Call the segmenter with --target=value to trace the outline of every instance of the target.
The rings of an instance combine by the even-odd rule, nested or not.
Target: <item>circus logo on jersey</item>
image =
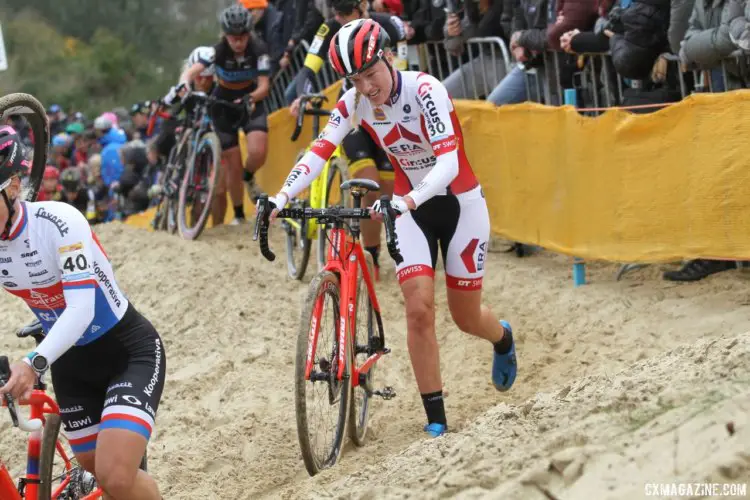
[[[311,171],[310,167],[305,164],[297,164],[290,173],[286,180],[285,185],[287,187],[291,186],[297,179],[300,175],[309,175]]]

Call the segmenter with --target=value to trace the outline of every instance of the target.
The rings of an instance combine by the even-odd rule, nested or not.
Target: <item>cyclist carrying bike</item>
[[[222,174],[225,182],[220,181],[216,191],[217,197],[213,204],[214,222],[221,221],[226,210],[226,190],[228,189],[234,205],[235,217],[232,224],[241,224],[245,219],[243,204],[243,168],[238,141],[238,131],[234,124],[238,123],[247,136],[247,161],[244,166],[245,180],[252,191],[247,194],[254,200],[257,196],[254,181],[254,174],[265,163],[268,138],[267,114],[261,101],[268,95],[270,87],[270,61],[266,44],[252,31],[253,23],[251,13],[240,4],[233,4],[220,13],[221,27],[224,35],[215,48],[213,61],[200,60],[187,70],[186,76],[189,80],[212,64],[215,68],[218,84],[213,94],[220,99],[240,103],[243,97],[248,96],[252,110],[250,114],[243,110],[237,110],[222,106],[214,106],[213,123],[222,145],[224,165],[230,170]]]
[[[368,12],[366,0],[333,0],[334,19],[321,24],[305,58],[304,65],[296,79],[297,85],[297,96],[312,91],[314,78],[325,63],[325,57],[333,37],[344,24],[359,19],[372,19],[383,27],[391,40],[395,40],[400,49],[404,50],[404,59],[399,58],[395,63],[396,69],[406,69],[405,55],[406,45],[404,25],[398,17]],[[369,135],[355,128],[343,140],[342,146],[349,163],[350,177],[370,179],[378,182],[382,190],[368,193],[362,202],[370,206],[383,194],[391,195],[393,191],[394,170],[387,156],[376,144]],[[379,271],[380,236],[381,224],[374,220],[362,220],[361,225],[362,245],[372,254],[377,279]],[[291,113],[297,118],[299,111],[300,100],[298,97],[290,107]],[[342,96],[349,86],[346,80],[342,86]]]
[[[394,70],[388,36],[382,26],[372,20],[355,20],[343,26],[331,40],[328,59],[337,72],[355,85],[338,102],[318,140],[293,169],[279,193],[270,202],[279,209],[309,185],[321,171],[325,162],[354,126],[360,126],[388,155],[395,170],[394,196],[390,206],[397,212],[396,231],[403,260],[397,267],[397,275],[405,301],[407,320],[407,342],[413,368],[428,420],[425,431],[436,438],[447,430],[435,326],[434,297],[434,272],[440,247],[446,272],[448,303],[453,320],[462,331],[490,341],[494,349],[492,380],[497,390],[506,392],[513,386],[517,370],[514,341],[509,323],[500,320],[480,301],[490,227],[488,210],[482,189],[466,157],[461,129],[453,104],[442,83],[429,74]],[[380,213],[379,201],[372,206],[373,214]]]
[[[139,467],[152,431],[164,383],[166,360],[163,343],[151,323],[136,310],[118,287],[109,259],[85,218],[75,207],[61,202],[21,202],[19,198],[24,161],[19,137],[11,127],[1,127],[0,135],[0,283],[10,293],[24,300],[41,324],[46,336],[35,350],[11,366],[11,377],[0,393],[27,400],[37,379],[50,370],[63,424],[72,449],[80,465],[93,474],[109,498],[135,498],[147,500],[161,498],[155,481]]]

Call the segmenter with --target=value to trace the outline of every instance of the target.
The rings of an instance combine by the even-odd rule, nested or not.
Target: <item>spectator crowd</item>
[[[561,89],[577,88],[578,107],[590,107],[601,101],[620,106],[673,103],[698,90],[723,91],[743,88],[748,75],[745,54],[750,53],[750,2],[740,0],[370,0],[368,9],[400,18],[408,45],[438,42],[427,56],[431,68],[440,68],[444,83],[453,98],[483,98],[499,106],[531,100],[551,105],[561,104]],[[148,130],[147,123],[159,98],[108,111],[91,120],[79,113],[53,104],[48,110],[52,142],[39,200],[62,200],[77,206],[93,223],[126,217],[150,207],[149,192],[164,161],[151,147],[159,128]],[[311,43],[320,25],[334,15],[327,0],[239,0],[253,15],[256,33],[267,44],[273,75],[290,71],[294,52],[304,42]],[[734,267],[734,263],[701,259],[688,262],[681,270],[664,275],[669,280],[694,280]],[[477,38],[494,39],[477,48],[466,41]],[[498,38],[507,49],[510,61],[498,49]],[[17,117],[9,117],[10,123],[24,130]]]

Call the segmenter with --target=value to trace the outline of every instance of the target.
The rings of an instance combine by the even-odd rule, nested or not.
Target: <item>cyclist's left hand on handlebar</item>
[[[407,203],[404,199],[391,199],[390,204],[391,208],[396,212],[396,216],[399,216],[409,211],[409,207]],[[370,208],[370,212],[371,218],[375,220],[382,221],[383,219],[382,208],[380,200],[377,200]]]
[[[22,361],[14,362],[10,367],[11,374],[10,378],[5,386],[0,387],[0,395],[9,394],[17,400],[28,400],[31,396],[37,378],[36,374],[29,365]]]
[[[280,209],[281,209],[289,202],[288,196],[284,193],[279,193],[274,197],[269,197],[268,201],[271,207],[271,212],[269,216],[269,221],[272,222],[274,221]],[[258,207],[256,203],[256,211]]]

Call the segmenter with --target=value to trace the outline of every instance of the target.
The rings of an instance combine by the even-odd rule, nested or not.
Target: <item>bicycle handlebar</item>
[[[331,116],[329,111],[320,109],[323,102],[327,102],[328,98],[322,94],[303,94],[300,98],[300,107],[296,122],[296,126],[291,139],[292,143],[297,140],[302,130],[302,126],[305,115],[322,116]],[[313,109],[306,109],[306,105],[308,101],[313,103]]]
[[[317,219],[322,223],[345,219],[371,219],[369,208],[346,208],[336,206],[322,209],[306,208],[293,208],[283,209],[278,212],[277,217],[282,218],[303,219]],[[253,236],[253,241],[260,239],[260,249],[263,256],[270,261],[275,261],[275,254],[270,250],[268,241],[269,219],[272,208],[267,195],[263,193],[258,200],[258,209]],[[386,238],[388,251],[391,257],[398,265],[404,260],[398,248],[398,241],[395,230],[395,212],[391,206],[388,196],[381,196],[381,211],[383,215],[386,232]]]
[[[19,411],[14,399],[11,395],[5,394],[3,397],[4,402],[7,406],[14,426],[26,432],[32,432],[40,430],[42,427],[42,421],[38,419],[27,420]],[[10,378],[10,368],[8,358],[5,356],[0,356],[0,387],[4,386]]]

